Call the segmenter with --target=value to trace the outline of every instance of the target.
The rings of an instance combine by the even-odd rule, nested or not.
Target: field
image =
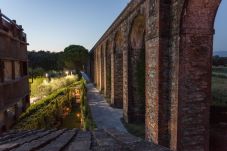
[[[213,98],[212,105],[219,106],[227,106],[227,67],[213,67],[212,78],[212,94]]]

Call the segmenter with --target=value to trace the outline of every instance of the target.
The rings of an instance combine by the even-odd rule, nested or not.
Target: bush
[[[94,122],[93,122],[90,109],[88,103],[86,93],[87,95],[87,90],[85,84],[86,86],[86,82],[83,78],[82,82],[83,81],[80,88],[81,90],[81,94],[79,95],[81,95],[80,99],[81,103],[81,108],[82,122],[82,126],[84,130],[91,130],[96,127]]]

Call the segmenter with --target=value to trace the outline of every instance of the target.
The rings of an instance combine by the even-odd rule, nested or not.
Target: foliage
[[[60,88],[68,86],[73,83],[79,79],[78,76],[76,76],[72,75],[74,76],[69,76],[57,78],[51,78],[51,79],[49,82],[47,78],[37,78],[33,79],[33,83],[31,85],[31,96],[34,97],[39,97],[46,96]],[[41,81],[42,79],[42,83]]]
[[[213,65],[216,66],[227,66],[227,57],[223,57],[215,56],[213,58]]]
[[[73,118],[75,117],[75,113],[79,111],[81,114],[83,121],[83,125],[82,125],[84,129],[90,129],[94,127],[94,124],[92,120],[90,110],[87,102],[86,95],[85,80],[81,80],[76,82],[66,87],[59,89],[51,94],[45,98],[30,106],[19,118],[15,126],[14,125],[14,129],[25,129],[23,130],[32,129],[39,129],[43,128],[47,129],[52,128],[56,128],[61,127],[66,125],[63,124],[66,124],[68,129],[69,128],[75,126],[75,124],[78,124],[79,119]],[[76,108],[73,105],[74,100],[71,89],[72,90],[76,89],[74,88],[77,87],[81,88],[81,102],[80,109]],[[75,122],[72,125],[71,122]],[[66,123],[63,123],[64,120]],[[66,118],[65,120],[62,119]]]
[[[31,104],[27,110],[19,117],[18,121],[20,121],[30,116],[34,113],[50,103],[52,101],[58,97],[58,96],[63,95],[64,95],[64,93],[66,90],[66,88],[61,88],[63,89],[58,90],[55,92],[54,92],[45,98],[39,101],[34,104]]]
[[[71,45],[67,47],[66,47],[63,52],[56,52],[44,51],[42,50],[37,52],[35,51],[29,51],[28,54],[29,65],[30,71],[30,75],[38,76],[42,76],[40,69],[44,70],[45,71],[55,70],[57,71],[62,70],[66,68],[67,69],[73,70],[75,69],[82,70],[84,65],[85,66],[86,66],[89,54],[88,55],[88,50],[83,47],[84,46],[76,45]]]
[[[60,58],[62,57],[62,52],[55,53],[57,52],[41,51],[36,52],[34,51],[29,51],[28,53],[29,67],[32,69],[41,68],[46,71],[53,70],[62,70],[63,68],[63,63],[62,63]]]
[[[20,117],[17,123],[14,127],[16,129],[34,129],[47,128],[51,128],[56,127],[57,124],[58,126],[59,119],[61,119],[65,108],[71,108],[71,97],[69,97],[69,90],[67,89],[63,89],[65,90],[58,91],[62,93],[57,93],[48,97],[48,99],[38,102],[40,103],[35,104],[28,108],[24,115],[23,113]]]
[[[88,103],[86,93],[87,95],[87,91],[85,86],[86,82],[84,79],[83,82],[81,86],[81,95],[80,99],[81,103],[81,114],[83,123],[82,127],[83,125],[83,129],[88,130],[90,130],[96,127],[95,123],[93,122],[90,109]]]
[[[29,75],[32,75],[30,76],[37,78],[35,77],[39,77],[44,76],[45,72],[45,70],[43,68],[39,67],[34,69],[33,68],[29,68]]]
[[[83,67],[86,66],[89,54],[88,55],[88,50],[83,47],[84,46],[75,45],[71,45],[69,46],[64,49],[63,57],[63,61],[66,68],[68,69],[75,70],[73,69],[83,70]]]

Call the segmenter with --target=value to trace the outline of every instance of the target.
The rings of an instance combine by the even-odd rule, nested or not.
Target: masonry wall
[[[145,123],[146,139],[167,147],[175,151],[199,150],[204,151],[209,151],[209,110],[211,98],[211,81],[212,49],[214,29],[213,28],[216,12],[220,3],[220,0],[207,1],[203,0],[176,0],[172,1],[160,0],[132,0],[97,43],[91,51],[93,54],[97,53],[98,48],[105,45],[109,42],[111,48],[106,49],[105,71],[104,78],[107,84],[108,68],[111,74],[111,86],[104,84],[104,88],[106,96],[110,90],[111,98],[110,104],[117,104],[120,99],[115,98],[123,98],[123,116],[125,121],[131,123],[136,122],[139,116],[144,117]],[[145,80],[144,84],[145,100],[139,95],[140,83],[135,81],[141,80],[136,75],[138,70],[139,54],[144,51],[145,53]],[[138,16],[143,16],[145,19],[144,35],[144,39],[141,43],[140,36],[143,28],[140,24],[135,30],[133,27]],[[97,57],[95,62],[99,62],[104,57]],[[94,77],[100,75],[100,72],[95,72]],[[116,38],[120,31],[122,38]],[[123,94],[117,92],[121,90]],[[141,20],[136,22],[142,23]]]
[[[10,20],[0,12],[0,122],[0,133],[10,128],[16,119],[20,114],[23,111],[28,107],[29,103],[29,88],[27,68],[27,47],[26,36],[23,31],[22,26],[18,26],[15,21]]]

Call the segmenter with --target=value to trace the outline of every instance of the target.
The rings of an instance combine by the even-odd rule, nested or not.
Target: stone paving
[[[0,135],[0,151],[170,151],[167,148],[147,142],[145,142],[139,138],[133,136],[128,133],[120,132],[116,130],[112,129],[103,129],[92,131],[83,131],[78,129],[74,129],[70,130],[66,129],[56,130],[58,129],[46,130],[40,130],[15,131],[13,131],[6,133]]]
[[[106,101],[105,99],[94,86],[93,84],[89,83],[90,84],[87,84],[88,95],[87,93],[88,100],[91,110],[93,119],[95,122],[97,126],[97,128],[113,128],[119,130],[117,131],[127,132],[127,131],[123,125],[120,120],[123,116],[123,110],[121,109],[112,108]]]

